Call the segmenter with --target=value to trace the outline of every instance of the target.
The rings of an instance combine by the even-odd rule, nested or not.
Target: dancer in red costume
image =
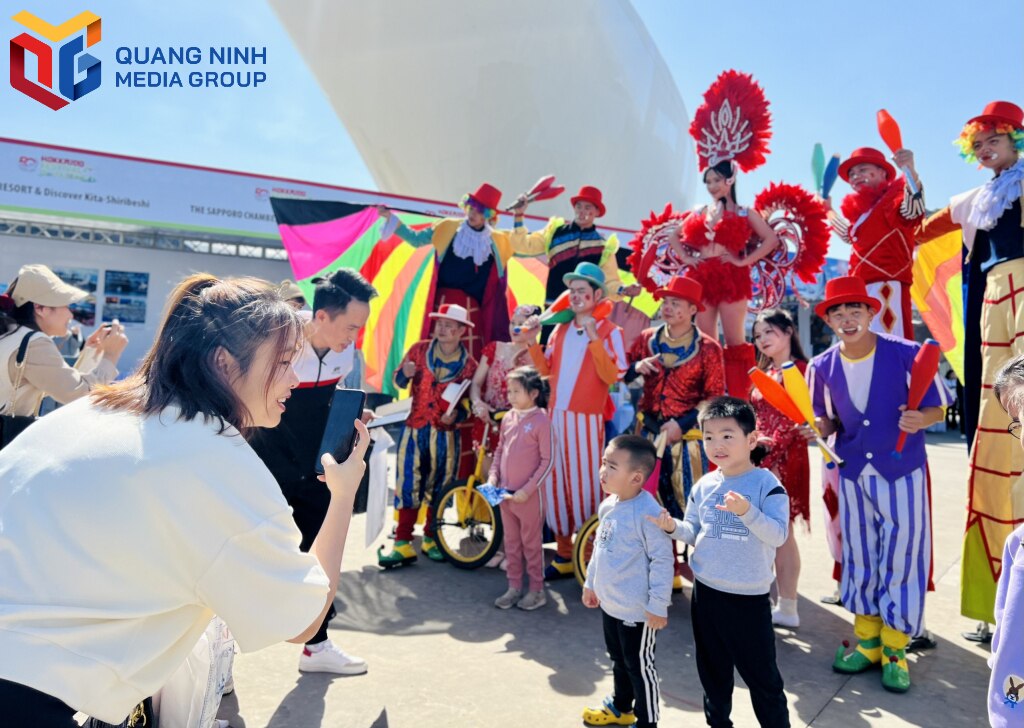
[[[750,75],[726,70],[707,91],[691,125],[705,185],[714,203],[679,216],[668,206],[660,216],[652,215],[632,243],[631,265],[639,281],[652,292],[665,284],[671,276],[684,273],[702,284],[705,310],[697,315],[698,329],[717,340],[720,320],[723,334],[726,387],[731,395],[746,398],[750,391],[749,369],[755,365],[754,347],[745,340],[746,312],[776,305],[785,293],[787,276],[791,273],[811,282],[822,267],[827,249],[828,235],[824,207],[802,188],[789,185],[772,185],[758,196],[750,209],[737,204],[736,179],[739,171],[749,172],[764,164],[770,136],[770,118],[764,92]]]
[[[797,588],[801,566],[800,556],[793,529],[797,518],[810,527],[810,470],[806,431],[769,403],[755,387],[751,394],[751,403],[757,416],[757,431],[772,441],[770,452],[759,465],[773,472],[786,489],[790,504],[790,527],[787,539],[776,551],[775,568],[779,594],[778,602],[772,613],[772,624],[796,629],[800,624],[797,608]],[[781,383],[783,365],[792,361],[803,375],[809,362],[803,351],[794,322],[784,309],[768,309],[759,314],[752,327],[752,338],[758,351],[758,367]]]

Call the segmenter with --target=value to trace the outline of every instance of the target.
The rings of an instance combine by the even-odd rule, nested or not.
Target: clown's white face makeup
[[[674,296],[667,296],[662,300],[660,312],[661,317],[672,330],[678,329],[676,336],[687,333],[697,312],[697,306],[690,302]]]
[[[600,298],[601,293],[592,288],[591,284],[585,281],[574,280],[568,285],[570,307],[577,314],[588,314],[592,312]]]
[[[849,183],[854,190],[858,192],[866,188],[874,188],[883,184],[887,179],[886,171],[881,167],[877,165],[869,163],[860,163],[851,168],[849,174]]]
[[[869,325],[875,313],[874,310],[860,303],[841,304],[831,309],[827,312],[826,322],[829,326],[844,343],[848,345],[856,344],[869,335]]]
[[[578,226],[585,229],[592,227],[597,215],[597,208],[593,203],[583,200],[581,200],[574,205],[575,220]]]
[[[992,130],[976,132],[972,142],[972,149],[980,164],[987,169],[998,172],[1006,169],[1015,164],[1018,158],[1018,153],[1009,134],[999,134]]]

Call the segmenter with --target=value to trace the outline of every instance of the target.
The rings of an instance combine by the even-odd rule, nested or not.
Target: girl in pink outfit
[[[489,484],[502,487],[512,493],[500,505],[504,532],[504,546],[507,562],[508,590],[495,601],[495,607],[508,610],[514,605],[529,612],[547,603],[543,587],[543,532],[544,520],[539,487],[549,473],[552,464],[553,436],[550,421],[545,410],[547,404],[546,385],[534,367],[519,367],[508,374],[508,396],[512,409],[502,420],[500,437],[489,475]],[[531,590],[524,595],[524,559]]]

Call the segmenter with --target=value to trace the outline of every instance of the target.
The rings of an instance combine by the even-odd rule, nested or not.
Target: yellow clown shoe
[[[442,562],[446,559],[438,546],[434,538],[424,536],[421,543],[421,552],[429,559],[436,562]]]
[[[418,559],[410,541],[395,541],[392,551],[387,554],[383,553],[383,545],[378,550],[378,564],[380,568],[387,570],[413,563]]]
[[[832,666],[834,671],[846,674],[857,674],[873,668],[881,663],[882,657],[882,622],[879,617],[866,615],[855,615],[854,631],[858,639],[857,645],[853,651],[849,653],[844,652],[850,647],[849,641],[844,640],[842,647],[838,648]]]

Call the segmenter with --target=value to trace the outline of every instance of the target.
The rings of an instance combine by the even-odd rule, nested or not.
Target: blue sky
[[[940,207],[951,194],[981,183],[986,176],[960,160],[951,144],[963,122],[996,97],[1024,104],[1024,44],[1018,32],[1024,25],[1024,2],[998,3],[973,9],[949,0],[768,3],[743,0],[715,5],[665,0],[635,0],[635,5],[670,68],[691,115],[705,89],[719,71],[732,67],[755,74],[772,104],[775,131],[768,165],[740,181],[740,198],[747,201],[768,182],[781,179],[810,185],[810,156],[814,142],[821,141],[827,153],[846,153],[861,145],[881,146],[875,127],[875,111],[885,106],[902,125],[905,144],[916,152],[930,207]],[[265,0],[180,0],[174,4],[102,1],[82,5],[104,18],[104,39],[97,52],[104,64],[104,88],[57,113],[24,98],[3,84],[3,136],[370,189],[375,184],[301,57]],[[113,89],[114,49],[126,45],[266,45],[268,84],[256,90]],[[23,6],[44,18],[61,21],[70,15],[66,1],[36,0]],[[17,30],[6,12],[0,25],[10,38]],[[0,54],[0,75],[8,76],[6,54]],[[652,209],[665,201],[651,200]]]

